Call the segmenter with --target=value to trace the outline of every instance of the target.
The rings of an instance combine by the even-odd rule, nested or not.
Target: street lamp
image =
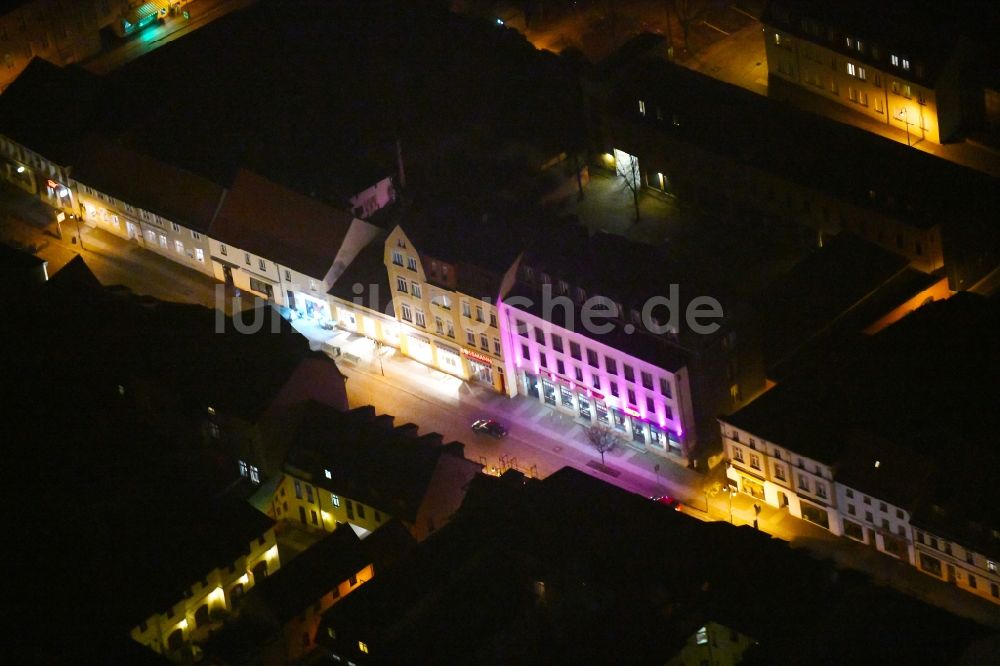
[[[75,221],[77,232],[77,237],[79,241],[80,248],[82,251],[85,250],[82,237],[82,233],[80,227],[80,216],[71,213],[69,216],[70,219]]]
[[[908,148],[911,144],[910,141],[908,115],[908,110],[905,106],[901,108],[899,115],[899,119],[903,120],[906,133]]]

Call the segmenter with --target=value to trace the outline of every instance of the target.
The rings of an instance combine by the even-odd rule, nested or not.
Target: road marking
[[[713,29],[717,31],[725,36],[730,36],[730,34],[724,30],[708,22],[703,20],[702,24],[709,28]]]

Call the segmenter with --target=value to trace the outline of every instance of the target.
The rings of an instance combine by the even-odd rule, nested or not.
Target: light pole
[[[85,250],[83,242],[82,235],[80,227],[80,217],[72,213],[69,216],[71,220],[75,220],[77,235],[81,251]]]
[[[734,486],[728,486],[729,504],[730,522],[734,525],[733,513],[733,509],[732,502],[734,495],[738,492]]]
[[[907,142],[908,148],[911,144],[910,141],[910,137],[908,129],[909,126],[907,108],[905,106],[901,108],[899,116],[903,121],[906,132]]]

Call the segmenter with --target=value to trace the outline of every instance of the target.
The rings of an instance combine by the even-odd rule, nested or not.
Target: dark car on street
[[[488,434],[498,439],[506,437],[508,433],[507,429],[500,423],[493,419],[481,419],[475,421],[471,426],[473,431]]]

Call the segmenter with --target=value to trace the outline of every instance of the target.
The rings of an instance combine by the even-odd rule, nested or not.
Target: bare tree
[[[684,40],[684,48],[688,50],[688,40],[691,27],[699,19],[706,9],[707,4],[706,0],[668,0],[668,3],[676,16],[681,29]]]
[[[618,442],[618,436],[611,430],[605,426],[601,425],[594,425],[588,429],[587,434],[588,440],[595,449],[600,453],[602,461],[602,467],[605,463],[605,454],[614,449]]]
[[[623,179],[624,184],[624,188],[630,191],[633,200],[635,219],[633,220],[637,223],[640,219],[639,197],[642,185],[641,176],[637,157],[628,154],[627,159],[620,161],[616,161],[616,169],[617,175]]]

